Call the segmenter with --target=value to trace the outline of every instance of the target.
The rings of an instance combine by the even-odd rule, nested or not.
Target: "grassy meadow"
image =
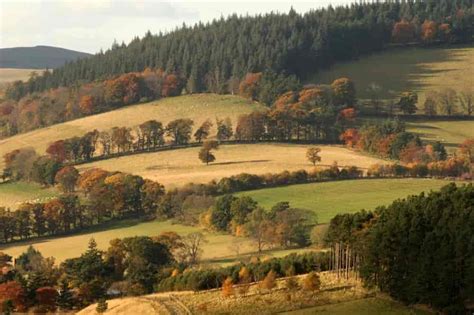
[[[474,121],[440,121],[434,120],[432,121],[410,121],[406,123],[407,131],[418,134],[422,140],[429,142],[439,141],[444,144],[448,151],[449,152],[454,152],[462,141],[468,138],[474,138]]]
[[[39,185],[35,183],[19,182],[11,182],[7,183],[0,183],[0,207],[10,208],[13,210],[17,208],[21,203],[28,202],[38,202],[45,201],[58,195],[59,193],[56,189],[52,188],[44,188]]]
[[[264,144],[222,145],[214,154],[217,162],[207,165],[202,163],[198,158],[199,147],[151,153],[138,154],[94,162],[77,166],[81,171],[94,167],[112,171],[121,171],[136,174],[159,182],[168,187],[178,187],[190,182],[199,183],[206,183],[212,180],[241,173],[260,174],[281,172],[285,170],[292,171],[303,169],[310,170],[314,167],[306,160],[306,152],[309,145],[277,144]],[[366,168],[382,160],[363,155],[340,146],[319,146],[322,150],[320,154],[322,158],[321,164],[330,165],[336,160],[340,166],[355,165],[362,168]]]
[[[278,201],[290,201],[292,206],[314,210],[317,214],[319,223],[327,223],[336,214],[346,212],[354,212],[364,208],[369,210],[379,205],[388,204],[394,200],[412,194],[417,194],[423,191],[435,190],[448,183],[447,181],[437,180],[413,179],[382,180],[351,180],[335,182],[296,185],[278,188],[264,189],[240,193],[253,197],[263,206],[268,209]],[[119,222],[113,222],[101,227],[96,227],[71,236],[39,239],[28,242],[14,243],[0,246],[0,250],[15,257],[22,253],[30,244],[41,251],[45,256],[54,256],[58,262],[71,257],[76,257],[86,250],[88,242],[93,236],[100,249],[106,249],[111,239],[135,236],[155,236],[164,231],[174,231],[182,235],[199,231],[204,232],[208,241],[203,248],[203,257],[204,263],[223,265],[229,264],[239,259],[245,259],[255,255],[256,248],[251,240],[226,234],[209,233],[204,231],[199,227],[186,226],[179,224],[173,224],[169,221],[164,222],[160,221],[143,222],[138,220],[124,220]],[[265,251],[264,255],[275,257],[283,256],[291,252],[312,250],[308,248],[298,250],[290,249],[286,250],[278,249]],[[236,244],[240,252],[236,253]]]
[[[317,215],[318,223],[322,224],[327,223],[337,214],[342,213],[349,213],[358,211],[362,209],[371,210],[378,206],[386,205],[399,198],[403,198],[409,195],[418,194],[424,191],[437,190],[450,182],[444,180],[424,179],[364,179],[362,180],[353,180],[319,183],[314,183],[256,190],[252,191],[239,193],[239,195],[244,195],[249,196],[258,201],[260,205],[267,209],[269,209],[278,202],[283,201],[289,201],[292,207],[308,209],[314,211]]]
[[[5,68],[0,68],[0,85],[11,82],[21,80],[21,81],[25,81],[29,79],[31,72],[35,72],[40,75],[43,71],[44,70],[36,69],[25,69]]]
[[[125,107],[121,109],[86,117],[63,123],[54,125],[0,140],[0,156],[19,148],[26,147],[34,147],[40,154],[44,153],[49,143],[54,141],[84,134],[95,129],[106,130],[116,126],[133,127],[151,119],[155,119],[165,124],[172,120],[180,118],[190,118],[194,120],[194,128],[198,128],[205,119],[211,119],[214,123],[216,117],[222,118],[229,117],[233,120],[234,126],[239,115],[250,112],[261,107],[259,104],[237,96],[209,94],[197,94],[166,98],[157,101]],[[3,168],[3,158],[0,162],[0,168]],[[211,133],[215,134],[215,125]]]
[[[392,49],[360,58],[359,60],[338,64],[325,71],[320,72],[307,81],[312,83],[327,84],[340,77],[350,77],[355,83],[358,97],[363,100],[371,97],[368,88],[372,82],[381,86],[380,96],[383,99],[393,99],[405,90],[412,90],[419,93],[419,104],[423,104],[426,92],[448,87],[459,91],[466,88],[472,88],[473,84],[474,62],[474,47],[426,48],[410,48]]]

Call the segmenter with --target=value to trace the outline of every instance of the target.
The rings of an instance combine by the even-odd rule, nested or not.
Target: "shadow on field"
[[[262,163],[269,162],[272,160],[249,160],[245,161],[239,161],[223,162],[213,163],[208,166],[228,165],[238,164],[253,163]]]

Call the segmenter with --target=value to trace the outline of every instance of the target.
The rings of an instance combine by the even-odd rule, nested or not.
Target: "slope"
[[[91,54],[57,47],[47,46],[36,46],[34,47],[17,47],[0,49],[0,68],[32,68],[36,69],[55,68],[62,66],[67,62],[91,56]]]
[[[233,120],[234,126],[239,115],[250,112],[262,106],[258,104],[237,96],[209,94],[197,94],[176,97],[165,98],[161,100],[143,104],[134,105],[113,111],[86,117],[17,135],[0,141],[0,156],[19,148],[26,147],[32,147],[40,153],[44,153],[49,143],[61,139],[82,135],[87,132],[95,129],[106,130],[116,126],[132,127],[151,119],[155,119],[165,124],[172,120],[180,118],[189,118],[194,120],[195,129],[205,120],[209,118],[214,121],[216,117],[222,118],[229,117]],[[3,167],[3,160],[0,160],[0,168]]]

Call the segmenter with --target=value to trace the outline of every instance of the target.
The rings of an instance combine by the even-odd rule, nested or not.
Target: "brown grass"
[[[134,155],[95,162],[79,166],[81,170],[96,167],[111,171],[121,171],[136,174],[159,182],[169,187],[176,187],[190,182],[199,183],[206,183],[212,180],[241,173],[259,174],[280,172],[285,170],[292,171],[303,169],[310,170],[314,168],[306,159],[306,151],[309,145],[275,144],[246,144],[244,145],[223,145],[215,152],[216,162],[209,165],[203,164],[198,158],[199,148],[191,148],[160,152]],[[362,168],[366,168],[372,164],[382,161],[379,159],[363,155],[340,146],[318,146],[322,148],[321,155],[323,161],[319,164],[330,165],[336,160],[340,166],[349,165],[355,165]]]

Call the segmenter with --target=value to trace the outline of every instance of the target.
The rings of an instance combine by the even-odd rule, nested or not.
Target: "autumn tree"
[[[418,96],[416,93],[412,92],[404,92],[400,98],[398,105],[401,111],[405,114],[413,114],[416,112],[417,108],[416,103],[417,105],[418,100]]]
[[[425,20],[422,25],[421,28],[421,39],[426,43],[430,43],[437,39],[437,23],[433,21],[429,20]]]
[[[90,114],[94,113],[95,109],[95,102],[93,96],[89,95],[85,95],[83,96],[82,96],[79,103],[79,107],[81,112],[86,115],[90,115]]]
[[[55,181],[63,192],[68,193],[74,192],[76,184],[77,181],[79,177],[79,173],[75,167],[71,166],[65,166],[56,173],[55,177]]]
[[[397,43],[406,44],[415,41],[416,37],[415,29],[415,25],[413,23],[406,20],[402,20],[402,21],[395,23],[393,27],[392,33],[392,37],[393,41]]]
[[[333,93],[334,100],[333,101],[336,106],[342,106],[353,107],[356,102],[356,90],[354,84],[351,79],[345,78],[339,78],[332,82],[331,86]]]
[[[321,151],[321,149],[317,147],[311,147],[307,149],[306,156],[309,162],[311,162],[315,167],[316,162],[320,162],[321,160],[321,156],[320,158],[319,154]]]
[[[194,134],[194,136],[197,142],[200,143],[204,140],[207,139],[210,134],[210,130],[212,126],[212,122],[208,119],[207,120],[203,122],[199,128],[198,128]]]
[[[11,301],[13,305],[14,310],[18,312],[22,312],[26,310],[26,294],[24,289],[19,282],[15,281],[10,281],[0,284],[0,307],[2,308],[6,305],[7,301]]]
[[[340,140],[344,142],[348,147],[352,148],[355,146],[356,146],[360,139],[360,137],[359,133],[357,129],[352,128],[344,131],[340,136]]]
[[[464,157],[465,157],[468,162],[470,163],[474,163],[474,138],[469,138],[471,139],[466,139],[459,147],[460,154]]]
[[[303,281],[303,288],[304,290],[313,292],[313,293],[320,290],[321,284],[321,282],[319,274],[316,272],[309,272],[311,273],[307,274]]]
[[[194,123],[191,119],[177,119],[168,123],[166,127],[166,134],[171,137],[174,144],[177,145],[187,144],[191,137],[192,127]]]
[[[261,288],[265,289],[270,291],[271,290],[276,287],[276,273],[272,270],[270,270],[260,284]]]
[[[42,287],[37,289],[35,293],[37,301],[38,301],[39,310],[41,310],[41,312],[54,312],[56,309],[56,302],[58,297],[58,293],[56,289],[53,287]]]
[[[227,298],[233,295],[234,295],[234,291],[232,279],[231,277],[227,277],[223,283],[222,288],[222,293],[223,297]]]
[[[172,96],[176,96],[180,95],[182,90],[184,86],[184,82],[182,78],[176,75],[177,74],[170,73],[165,76],[163,82],[162,90],[161,92],[162,96],[167,97]]]
[[[215,161],[215,157],[212,153],[211,151],[213,150],[217,150],[219,146],[218,142],[214,140],[208,140],[204,142],[202,147],[199,152],[199,158],[201,161],[207,165],[211,162]]]
[[[46,150],[46,154],[47,153],[55,160],[59,162],[62,162],[66,160],[67,156],[66,148],[64,140],[59,140],[50,144]]]
[[[270,242],[269,232],[273,229],[272,225],[267,218],[267,214],[263,208],[259,207],[252,211],[248,216],[248,221],[246,224],[246,228],[249,233],[249,236],[253,239],[256,244],[258,252],[261,253],[264,246]]]
[[[239,91],[240,95],[241,95],[252,100],[256,100],[259,90],[259,84],[261,80],[262,76],[262,75],[261,71],[260,73],[247,73],[245,77],[242,81],[239,86]]]

